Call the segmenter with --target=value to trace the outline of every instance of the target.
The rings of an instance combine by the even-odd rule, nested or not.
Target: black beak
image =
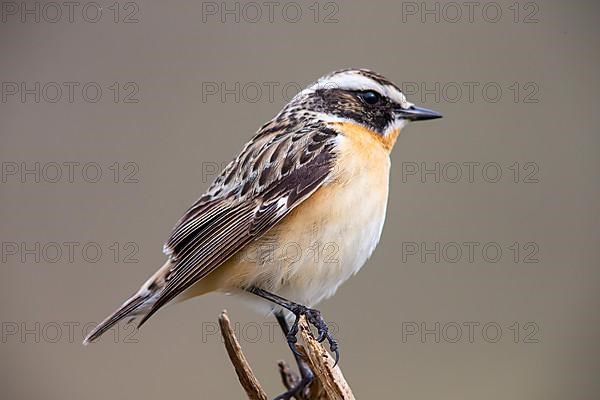
[[[397,109],[396,114],[399,117],[412,121],[418,121],[434,119],[441,118],[442,115],[432,110],[414,106],[404,109]]]

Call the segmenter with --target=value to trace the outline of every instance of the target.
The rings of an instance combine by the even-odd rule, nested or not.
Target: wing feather
[[[236,159],[230,163],[213,183],[205,195],[192,205],[177,224],[165,246],[165,253],[169,255],[172,265],[164,286],[150,310],[140,322],[140,326],[160,308],[221,265],[253,240],[261,236],[313,193],[331,177],[335,158],[335,138],[338,133],[323,126],[303,127],[299,130],[282,135],[282,128],[275,125],[265,125],[247,145]]]

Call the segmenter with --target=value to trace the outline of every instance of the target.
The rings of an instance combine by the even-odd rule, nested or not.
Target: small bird
[[[302,314],[317,329],[319,341],[327,340],[331,351],[339,358],[338,345],[315,305],[333,295],[341,284],[359,271],[373,252],[381,236],[387,207],[391,152],[400,132],[409,122],[441,118],[439,113],[413,105],[395,84],[377,73],[364,69],[344,69],[327,74],[300,92],[272,119],[262,126],[234,160],[229,163],[201,197],[185,213],[175,226],[163,249],[168,261],[132,296],[88,334],[83,344],[94,341],[122,319],[140,319],[138,328],[168,302],[183,300],[217,291],[240,294],[259,308],[275,315],[294,353],[302,378],[298,385],[276,399],[289,399],[309,385],[314,375],[296,352],[295,344],[299,318]]]

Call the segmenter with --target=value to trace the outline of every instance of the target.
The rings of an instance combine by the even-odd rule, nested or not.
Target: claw
[[[326,330],[321,331],[321,332],[316,340],[320,343],[321,343],[327,338],[328,332],[327,330]]]
[[[288,338],[288,344],[291,350],[296,356],[301,357],[302,357],[302,355],[298,350],[296,346],[296,337],[293,337],[293,341],[292,338]]]
[[[297,340],[296,335],[299,329],[299,320],[301,315],[305,315],[308,323],[314,326],[317,330],[318,334],[317,341],[321,343],[327,339],[330,349],[335,355],[335,362],[334,367],[338,364],[339,358],[339,354],[338,343],[329,332],[329,328],[321,316],[320,311],[302,306],[297,306],[292,312],[296,318],[287,336],[289,346],[295,354],[301,356],[295,346]]]
[[[336,340],[331,339],[331,341],[329,341],[330,346],[330,350],[335,353],[335,362],[333,367],[335,368],[337,365],[339,361],[340,355],[339,350],[337,344],[338,343],[334,341]]]

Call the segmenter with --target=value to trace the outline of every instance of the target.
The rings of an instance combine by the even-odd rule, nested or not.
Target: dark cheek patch
[[[365,104],[357,98],[355,93],[339,89],[326,89],[315,92],[315,96],[312,100],[314,107],[319,111],[348,119],[359,123],[383,135],[386,129],[392,121],[393,117],[391,106],[386,99],[382,99],[381,104],[370,106]]]

